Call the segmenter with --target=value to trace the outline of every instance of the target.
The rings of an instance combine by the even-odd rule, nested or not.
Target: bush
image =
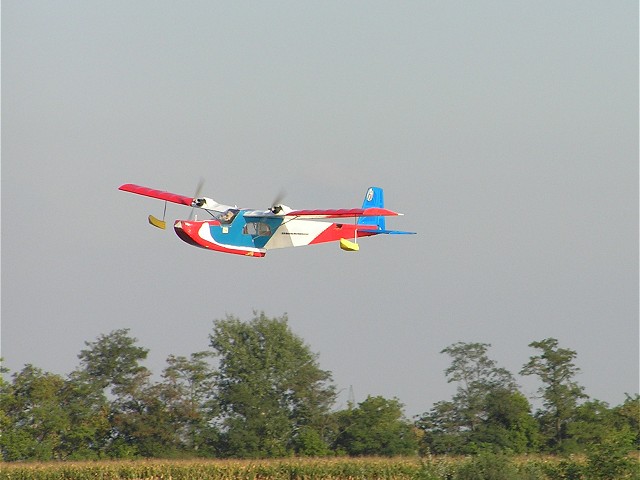
[[[517,467],[509,457],[503,454],[496,454],[487,452],[483,452],[461,466],[457,473],[456,480],[517,480],[521,478],[520,474]]]
[[[640,474],[637,462],[632,461],[628,456],[633,447],[633,434],[629,431],[622,431],[609,435],[601,444],[592,446],[588,454],[588,460],[586,468],[590,480],[600,480],[633,478],[636,479],[640,478]]]
[[[556,464],[550,464],[545,467],[545,472],[549,478],[556,480],[585,480],[584,472],[584,466],[575,461],[567,460],[563,460]]]

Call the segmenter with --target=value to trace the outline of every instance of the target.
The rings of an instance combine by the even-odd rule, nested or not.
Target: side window
[[[271,234],[271,230],[268,224],[264,223],[258,223],[257,225],[258,235],[261,236],[270,236]]]
[[[249,222],[245,224],[243,230],[243,234],[246,234],[254,236],[271,236],[271,231],[270,227],[266,223],[254,222]]]

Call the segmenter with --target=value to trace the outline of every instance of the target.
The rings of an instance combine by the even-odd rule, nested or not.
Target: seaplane
[[[219,252],[254,257],[264,257],[269,250],[320,244],[330,242],[339,242],[341,250],[353,252],[359,250],[358,239],[382,234],[403,235],[416,233],[405,231],[386,229],[386,217],[403,215],[384,207],[384,193],[382,188],[373,186],[367,189],[361,208],[341,209],[309,209],[295,210],[277,201],[267,210],[256,210],[221,204],[210,198],[199,196],[200,184],[194,197],[177,194],[128,183],[120,186],[120,190],[165,201],[163,219],[148,215],[148,222],[155,227],[166,230],[166,212],[167,202],[191,207],[191,214],[188,219],[176,220],[173,226],[178,237],[190,245]],[[194,213],[195,209],[203,211],[206,219],[199,219]],[[322,221],[330,218],[332,222]]]

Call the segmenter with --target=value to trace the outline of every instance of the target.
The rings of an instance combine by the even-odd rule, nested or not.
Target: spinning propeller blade
[[[272,202],[270,207],[269,210],[275,214],[279,213],[282,209],[281,204],[284,199],[286,195],[285,189],[281,189]]]
[[[201,177],[197,185],[193,198],[195,199],[199,197],[202,191],[202,189],[204,185],[204,179],[205,178]],[[189,216],[190,221],[192,218],[193,220],[195,207],[193,207]]]

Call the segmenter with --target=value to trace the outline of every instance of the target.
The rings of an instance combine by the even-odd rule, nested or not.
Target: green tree
[[[0,356],[0,459],[5,460],[13,459],[15,456],[13,452],[15,445],[16,439],[11,438],[14,434],[14,421],[9,412],[14,400],[13,395],[12,385],[3,378],[10,371],[3,366],[4,359]]]
[[[66,379],[61,392],[61,401],[70,423],[69,429],[65,431],[62,440],[64,449],[67,453],[67,458],[80,460],[104,458],[110,435],[110,425],[109,420],[110,408],[106,398],[101,390],[96,390],[91,384],[86,382],[74,372]]]
[[[61,398],[61,392],[64,385],[64,379],[58,375],[47,373],[31,365],[26,365],[21,371],[13,375],[13,381],[10,387],[3,387],[2,398],[3,423],[7,427],[2,432],[0,443],[3,458],[7,460],[25,460],[29,459],[44,460],[61,459],[65,457],[62,445],[62,437],[69,428],[69,419]]]
[[[576,406],[571,422],[567,426],[567,436],[574,445],[581,450],[590,445],[595,444],[602,443],[616,427],[614,423],[614,415],[608,404],[604,402],[596,400],[589,400],[580,405]]]
[[[161,384],[147,384],[140,388],[125,408],[119,407],[113,418],[116,436],[112,451],[119,456],[128,456],[157,457],[167,458],[180,455],[181,450],[180,433],[176,428],[172,412],[163,397],[163,388]]]
[[[312,353],[302,339],[291,332],[286,317],[270,318],[261,313],[248,322],[243,322],[232,316],[214,322],[214,330],[210,337],[210,344],[220,363],[215,377],[216,383],[216,399],[220,407],[222,430],[221,437],[222,453],[229,456],[248,457],[282,456],[294,450],[297,443],[296,436],[312,428],[322,439],[322,431],[329,409],[335,398],[335,389],[331,382],[331,373],[319,368],[316,354]]]
[[[517,388],[512,374],[504,368],[498,367],[496,362],[489,358],[487,351],[491,344],[458,342],[440,351],[451,356],[452,363],[445,371],[448,383],[457,382],[457,388],[451,402],[437,402],[431,411],[424,414],[415,424],[425,432],[423,440],[428,450],[434,453],[475,453],[480,446],[488,441],[501,440],[494,445],[498,448],[522,448],[522,440],[529,435],[524,431],[507,434],[506,430],[515,426],[526,429],[522,415],[526,415],[527,405],[522,405],[521,398],[516,396]],[[507,413],[497,411],[502,407],[517,411],[518,421],[508,418]],[[516,436],[521,440],[515,443]]]
[[[469,343],[459,342],[441,350],[452,358],[452,363],[445,371],[448,383],[457,382],[457,391],[453,399],[457,407],[459,418],[462,426],[473,432],[483,420],[486,397],[489,393],[498,389],[513,391],[516,387],[512,374],[505,369],[497,366],[496,362],[488,357],[487,350],[492,345],[484,343]]]
[[[573,380],[580,370],[573,362],[577,355],[575,351],[559,347],[557,338],[549,338],[544,340],[530,343],[529,346],[542,352],[538,355],[532,356],[529,361],[520,372],[523,375],[537,375],[543,384],[539,391],[543,400],[544,410],[538,412],[542,432],[547,435],[549,448],[556,452],[566,450],[570,446],[565,442],[569,439],[568,426],[576,412],[576,408],[580,399],[586,398],[582,388]]]
[[[159,449],[149,447],[150,443],[156,445],[157,437],[165,438],[159,431],[169,431],[163,423],[146,422],[146,416],[150,411],[157,413],[156,419],[164,417],[156,411],[162,408],[150,387],[149,379],[151,372],[140,363],[147,358],[148,349],[136,345],[137,339],[129,335],[129,329],[119,329],[98,337],[95,342],[84,342],[88,348],[82,350],[78,356],[81,365],[72,375],[76,384],[86,391],[95,402],[94,408],[99,408],[105,397],[108,398],[108,415],[110,430],[105,442],[104,449],[108,455],[116,457],[130,457],[138,455],[152,456]]]
[[[435,403],[430,411],[423,414],[416,420],[416,426],[425,433],[422,438],[422,446],[423,453],[444,454],[456,454],[464,452],[467,438],[461,430],[458,408],[454,402],[448,401],[440,401]]]
[[[624,457],[631,451],[637,448],[638,428],[638,422],[640,415],[640,403],[627,395],[627,400],[620,406],[611,409],[606,402],[595,400],[587,401],[576,407],[574,416],[567,428],[567,432],[570,439],[581,450],[596,458],[618,455]]]
[[[191,454],[202,455],[213,454],[218,436],[217,430],[213,424],[218,412],[217,405],[213,399],[214,393],[214,370],[206,360],[212,356],[211,352],[197,352],[188,357],[170,355],[167,360],[167,365],[162,375],[163,381],[158,387],[158,396],[166,406],[174,430],[177,434],[180,445],[180,449]]]
[[[339,451],[343,451],[350,455],[358,456],[367,455],[379,455],[390,456],[415,454],[418,449],[417,436],[413,426],[403,418],[403,405],[396,398],[389,400],[379,396],[369,397],[353,409],[338,412],[339,433],[335,441],[335,448]]]
[[[611,430],[597,443],[590,445],[587,451],[587,472],[590,480],[601,480],[632,478],[636,479],[640,477],[640,469],[639,471],[637,460],[632,460],[629,456],[629,452],[632,448],[633,442],[633,434],[629,428],[625,428],[617,431]]]
[[[632,445],[636,450],[640,450],[640,395],[636,394],[633,396],[626,394],[626,399],[622,404],[612,409],[613,417],[613,421],[618,430],[623,430],[627,427],[631,433]]]
[[[507,451],[513,453],[524,453],[536,451],[539,443],[539,433],[537,424],[531,413],[531,405],[525,396],[519,392],[502,389],[495,389],[486,396],[484,409],[486,417],[472,436],[472,441],[482,448],[500,451]]]
[[[105,335],[100,335],[95,342],[85,342],[87,349],[82,350],[78,356],[81,363],[78,373],[78,379],[84,373],[83,380],[92,383],[101,390],[107,390],[117,398],[129,397],[149,377],[150,373],[140,362],[146,359],[149,350],[136,345],[137,339],[129,335],[129,329],[119,329]]]

